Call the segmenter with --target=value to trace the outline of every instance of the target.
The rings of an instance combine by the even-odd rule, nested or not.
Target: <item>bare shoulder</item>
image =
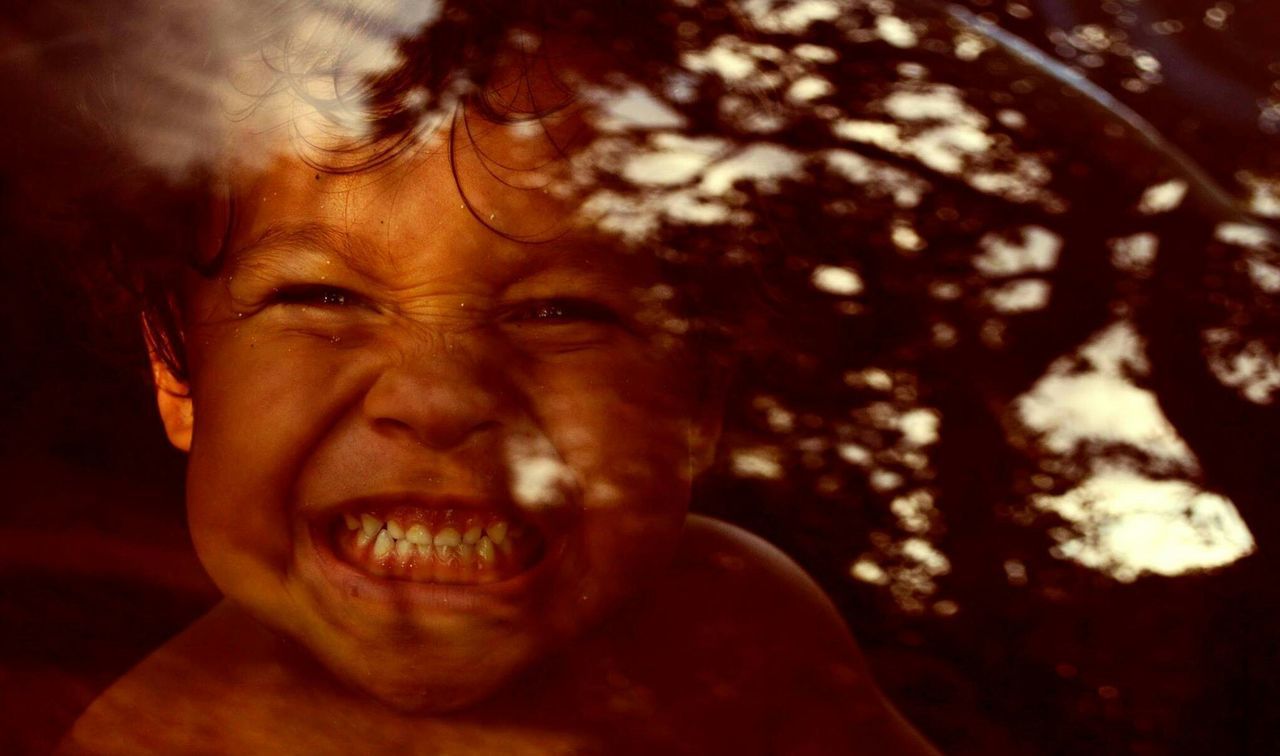
[[[278,656],[264,651],[282,643],[223,602],[144,659],[107,689],[84,712],[59,746],[58,754],[120,754],[218,752],[266,752],[271,748],[239,748],[248,736],[269,734],[272,741],[288,737],[298,712],[297,698],[283,695],[284,677]]]
[[[219,612],[215,609],[157,649],[118,679],[92,702],[60,744],[57,754],[164,753],[174,747],[173,735],[180,730],[176,723],[183,722],[213,721],[215,712],[203,710],[202,702],[212,697],[212,677],[192,647],[199,648],[207,627]]]
[[[164,707],[156,697],[156,689],[152,682],[159,677],[169,678],[174,683],[166,688],[171,692],[184,690],[176,681],[193,677],[166,644],[121,677],[95,699],[63,739],[56,751],[59,755],[88,754],[158,753],[163,752],[164,740],[156,735],[166,729],[157,718],[166,718],[173,709]]]
[[[710,561],[721,572],[740,575],[742,581],[753,583],[757,589],[777,590],[796,599],[830,611],[833,619],[837,617],[834,607],[815,581],[803,571],[798,564],[774,545],[742,528],[714,518],[694,514],[687,518],[684,538],[678,558],[694,563]]]
[[[687,520],[684,538],[677,556],[672,577],[682,582],[685,596],[697,592],[697,601],[709,611],[721,613],[743,612],[750,625],[763,634],[779,634],[785,642],[785,653],[798,655],[818,655],[825,659],[840,658],[860,663],[853,638],[835,606],[819,586],[798,564],[779,549],[763,539],[737,526],[701,515],[691,515]]]
[[[753,647],[767,663],[769,706],[775,720],[773,753],[806,753],[931,754],[936,753],[884,697],[869,674],[856,642],[834,604],[811,577],[781,550],[741,528],[708,517],[692,515],[686,523],[686,531],[670,579],[679,582],[684,611],[697,623],[723,626],[728,622],[741,630],[735,642]]]

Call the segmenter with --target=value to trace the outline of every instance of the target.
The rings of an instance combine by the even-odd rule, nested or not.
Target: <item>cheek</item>
[[[567,464],[578,477],[585,506],[606,508],[618,505],[648,509],[679,499],[678,492],[687,487],[689,466],[690,392],[681,374],[661,366],[634,360],[625,364],[595,364],[549,377],[530,393],[537,418]]]
[[[545,430],[575,478],[581,496],[580,529],[582,552],[590,564],[583,572],[585,581],[597,581],[594,586],[583,585],[583,592],[607,595],[624,592],[645,574],[661,568],[675,545],[689,505],[690,471],[688,404],[681,383],[653,370],[648,375],[633,366],[628,373],[594,385],[581,385],[555,390],[548,384],[536,406]],[[608,372],[596,377],[610,379]]]
[[[193,378],[195,425],[189,462],[187,496],[191,533],[202,558],[224,561],[249,555],[283,563],[291,551],[289,499],[298,468],[343,401],[335,393],[335,366],[325,359],[300,359],[296,353],[270,348],[247,332],[208,342]]]

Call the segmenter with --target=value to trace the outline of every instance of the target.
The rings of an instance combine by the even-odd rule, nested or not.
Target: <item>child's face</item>
[[[300,641],[340,678],[399,707],[440,709],[463,705],[486,695],[559,641],[574,636],[665,565],[683,523],[693,469],[708,455],[719,417],[679,340],[667,333],[652,270],[643,253],[626,254],[597,243],[573,223],[571,207],[539,189],[512,188],[496,178],[537,183],[535,175],[499,167],[544,163],[545,140],[523,138],[517,129],[482,124],[472,139],[460,136],[455,160],[437,143],[376,170],[340,176],[316,170],[293,156],[235,184],[238,218],[229,258],[216,279],[193,281],[187,347],[190,363],[190,405],[161,402],[170,434],[180,446],[189,429],[188,519],[199,556],[220,588],[265,623]],[[540,244],[503,238],[475,216],[513,236],[536,236]]]

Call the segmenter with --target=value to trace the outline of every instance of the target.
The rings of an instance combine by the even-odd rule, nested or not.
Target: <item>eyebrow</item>
[[[280,222],[271,224],[253,240],[232,249],[228,257],[228,268],[232,272],[255,267],[260,263],[267,265],[283,261],[277,254],[337,255],[345,266],[358,274],[371,278],[378,278],[376,267],[371,264],[371,258],[380,253],[374,245],[335,226],[316,222]]]
[[[248,273],[263,269],[288,269],[296,259],[336,256],[345,268],[371,282],[383,282],[388,272],[378,265],[379,259],[389,264],[394,256],[387,250],[381,249],[366,239],[330,224],[318,222],[280,221],[269,225],[254,239],[232,248],[229,253],[227,269],[232,275]],[[607,245],[594,238],[562,238],[553,243],[533,245],[539,252],[511,265],[506,285],[529,280],[551,270],[575,269],[583,279],[607,287],[633,281],[627,254],[621,250],[610,253],[620,256],[614,264],[601,264],[602,259],[594,255]]]

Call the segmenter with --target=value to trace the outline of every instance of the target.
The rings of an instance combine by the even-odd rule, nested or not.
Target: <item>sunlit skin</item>
[[[712,459],[719,430],[724,376],[670,330],[653,264],[595,239],[574,216],[574,202],[538,188],[514,188],[495,180],[476,155],[508,166],[547,165],[547,145],[522,128],[482,124],[451,159],[441,136],[375,170],[344,174],[318,171],[291,151],[232,182],[237,210],[227,258],[214,278],[191,277],[186,384],[157,367],[158,399],[170,440],[188,454],[188,517],[196,553],[228,600],[117,684],[80,722],[66,749],[98,750],[104,738],[133,728],[128,748],[182,749],[197,741],[221,751],[620,752],[680,744],[694,752],[927,752],[875,690],[837,613],[813,583],[774,549],[723,524],[687,517],[692,481]],[[346,518],[398,511],[400,519],[501,518],[523,533],[525,548],[482,582],[472,567],[406,567],[391,575]]]
[[[480,699],[564,637],[574,636],[670,557],[687,506],[691,460],[706,454],[690,444],[713,436],[714,414],[695,418],[696,388],[679,345],[657,346],[633,290],[644,284],[614,251],[595,249],[567,228],[553,228],[552,242],[529,244],[504,239],[482,225],[462,204],[443,154],[430,150],[381,174],[325,175],[295,161],[283,161],[244,190],[245,219],[232,244],[234,256],[218,280],[196,286],[190,392],[195,410],[188,479],[188,511],[196,551],[220,588],[265,622],[308,645],[338,675],[397,707],[439,711]],[[343,514],[367,511],[361,500],[379,498],[435,509],[487,509],[540,532],[544,554],[528,575],[490,585],[458,587],[379,578],[335,566],[331,529]],[[477,174],[472,201],[493,217],[548,219],[566,215],[540,192],[506,190],[489,199]],[[548,482],[547,501],[520,502],[516,485],[521,466],[562,466],[565,473]],[[499,130],[480,144],[493,151],[518,138]]]

